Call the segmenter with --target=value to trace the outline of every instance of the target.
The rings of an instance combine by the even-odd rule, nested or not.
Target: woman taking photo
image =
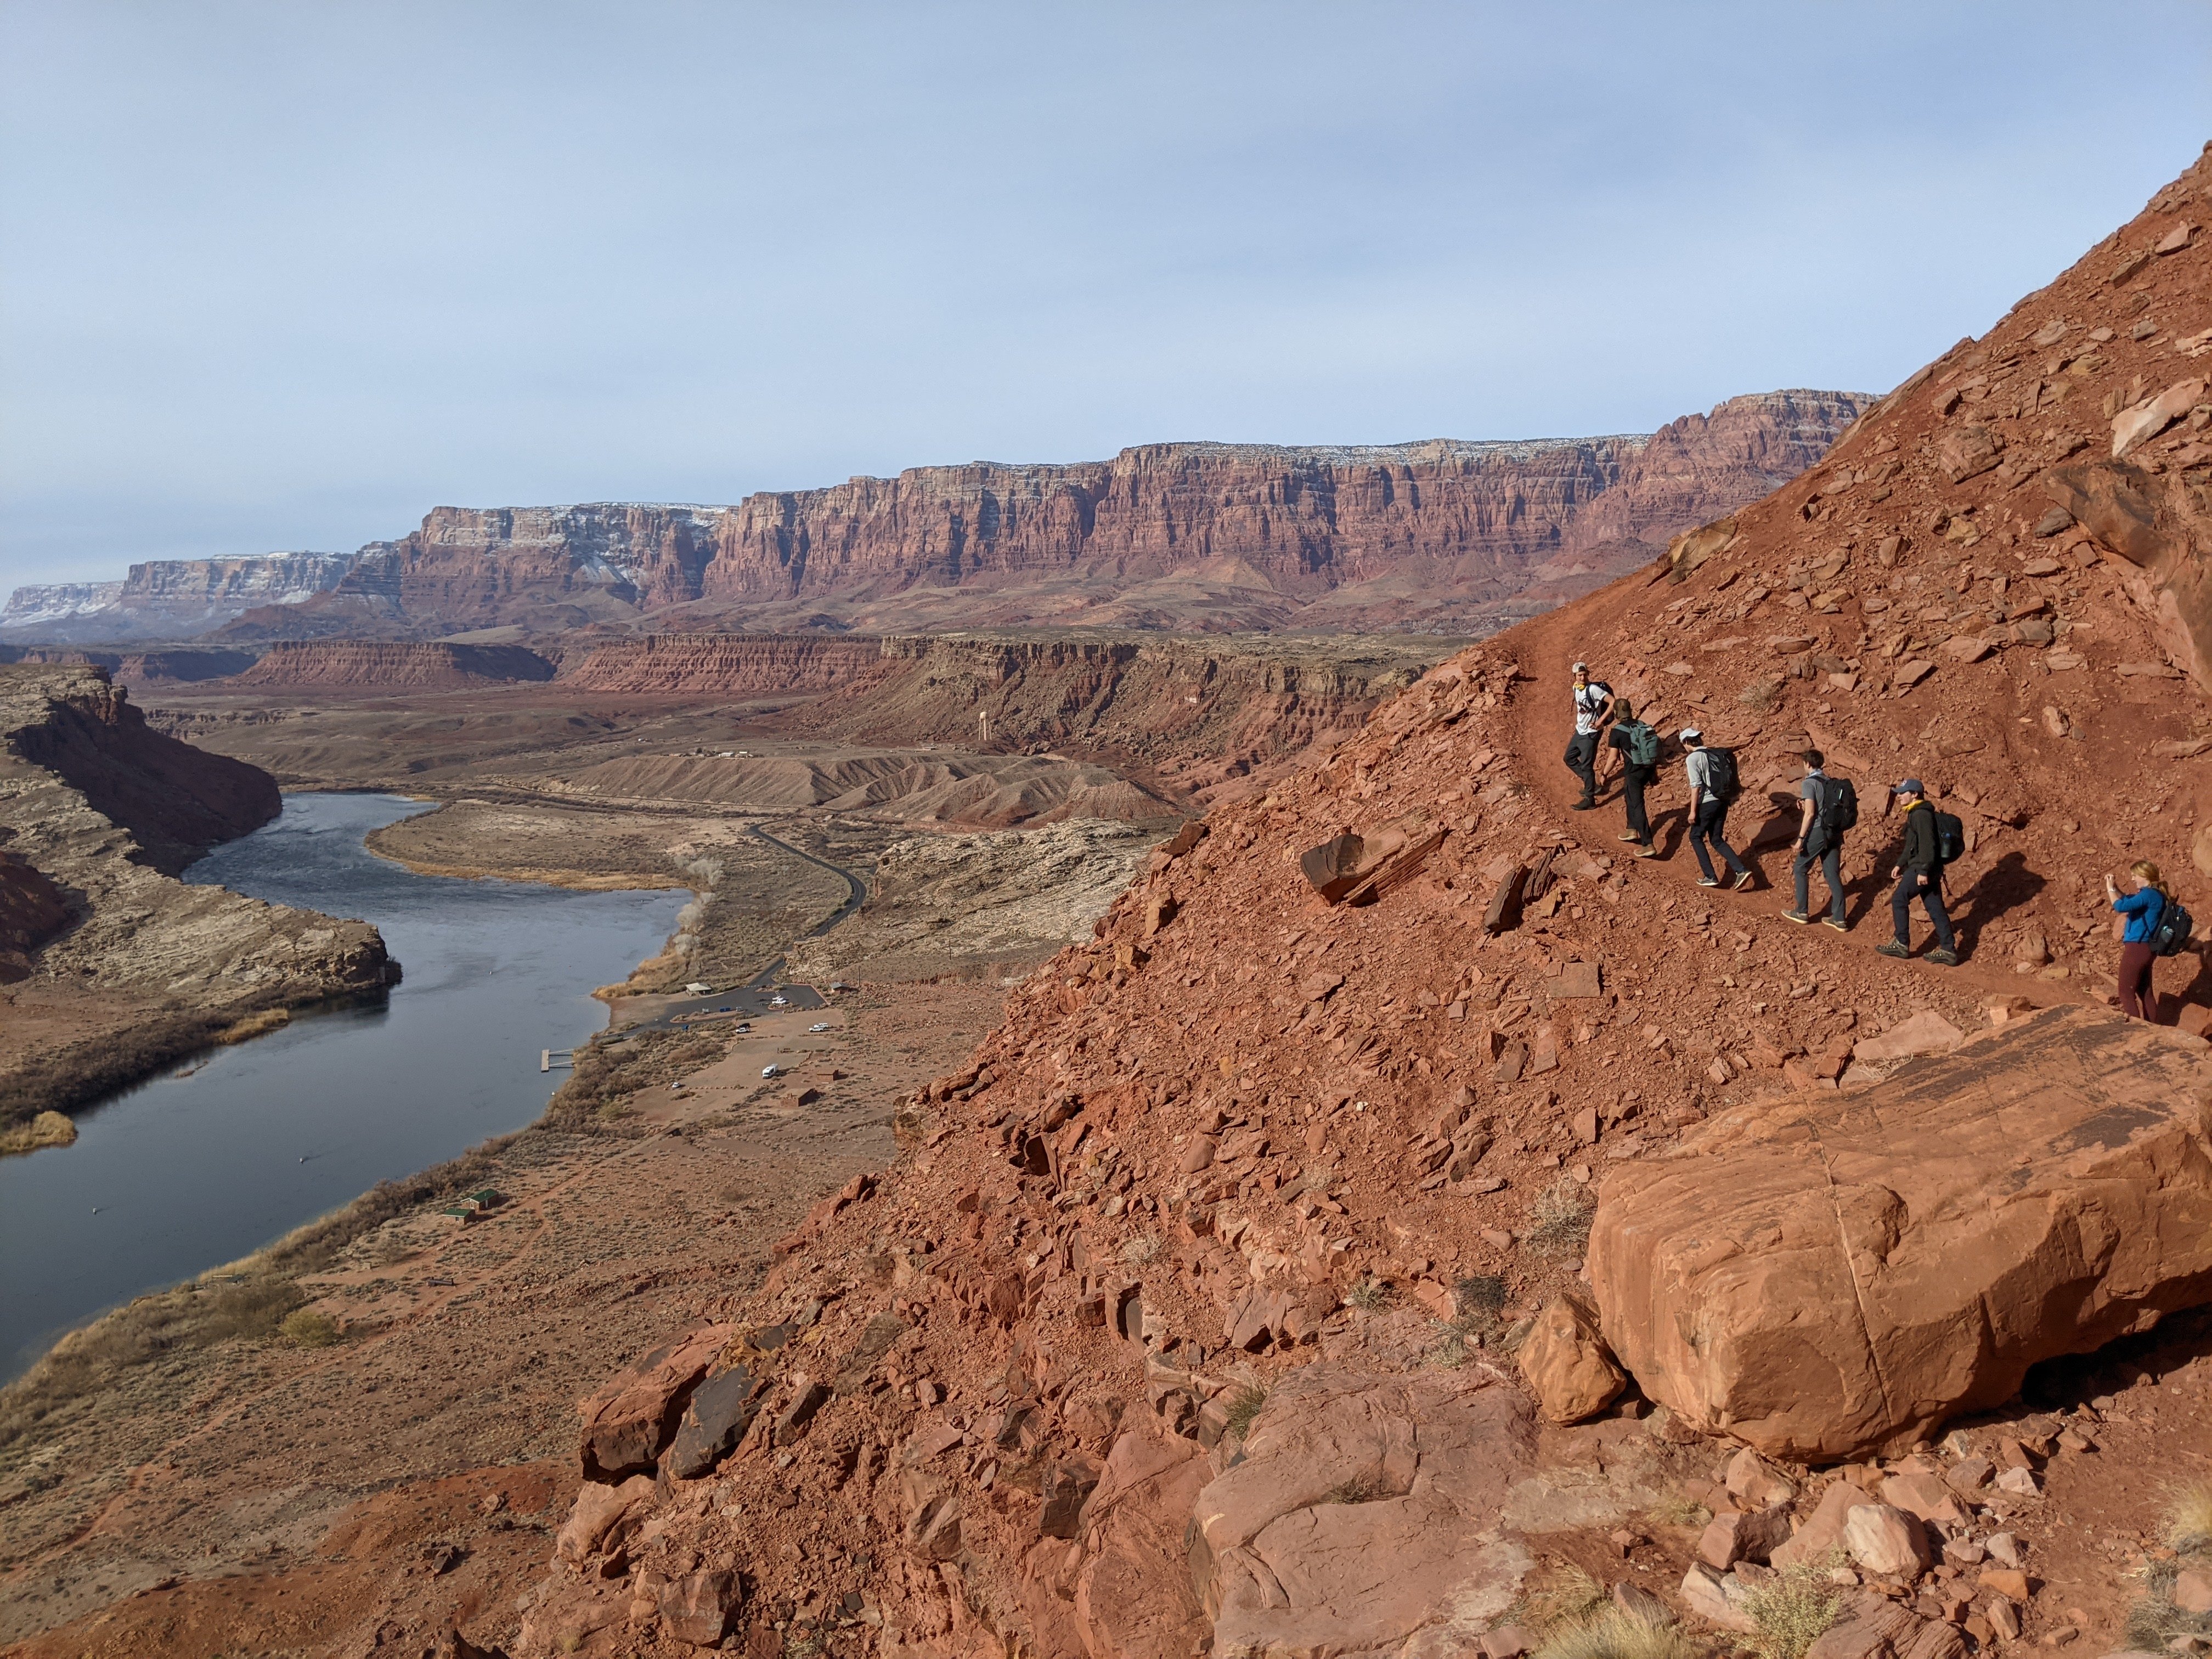
[[[2152,978],[2156,955],[2151,941],[2171,896],[2154,862],[2141,860],[2130,867],[2130,874],[2136,890],[2123,896],[2109,873],[2105,876],[2106,890],[2112,908],[2125,918],[2118,974],[2118,989],[2117,1005],[2126,1016],[2149,1020],[2154,1018],[2157,1005]]]

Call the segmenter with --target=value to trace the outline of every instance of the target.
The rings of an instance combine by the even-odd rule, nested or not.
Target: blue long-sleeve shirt
[[[2123,895],[2113,902],[2112,908],[2128,917],[2124,931],[2123,943],[2148,942],[2161,917],[2165,902],[2163,896],[2154,888],[2146,886],[2131,894]]]

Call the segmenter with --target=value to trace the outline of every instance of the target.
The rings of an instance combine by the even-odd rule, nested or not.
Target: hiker
[[[1627,830],[1619,839],[1638,845],[1638,858],[1657,858],[1645,804],[1645,789],[1656,780],[1661,744],[1657,732],[1647,723],[1637,719],[1631,702],[1623,697],[1613,703],[1608,745],[1620,753],[1623,763],[1623,794],[1626,805]]]
[[[1613,694],[1610,686],[1590,678],[1588,663],[1574,663],[1572,696],[1576,732],[1563,757],[1565,764],[1582,781],[1583,796],[1571,810],[1589,810],[1595,807],[1597,786],[1595,764],[1599,752],[1599,733],[1608,718]]]
[[[1698,885],[1714,888],[1721,884],[1707,852],[1707,843],[1718,849],[1733,875],[1732,886],[1740,890],[1753,882],[1753,872],[1723,839],[1725,817],[1739,790],[1735,756],[1727,750],[1706,746],[1698,729],[1688,726],[1680,732],[1680,738],[1686,750],[1686,771],[1690,787],[1688,840],[1703,872]]]
[[[2130,875],[2136,884],[2134,891],[2123,895],[2108,872],[2103,879],[2110,907],[2125,917],[2118,969],[2117,1005],[2128,1018],[2154,1020],[2157,1006],[2152,978],[2158,950],[2154,938],[2172,897],[2155,863],[2143,860],[2130,866]]]
[[[1893,873],[1898,883],[1891,899],[1894,938],[1876,947],[1879,953],[1900,959],[1910,957],[1910,907],[1914,898],[1920,897],[1936,931],[1937,946],[1928,953],[1925,960],[1946,966],[1957,965],[1954,935],[1942,901],[1942,884],[1943,860],[1936,813],[1920,780],[1909,778],[1896,786],[1893,793],[1905,803],[1903,844]]]
[[[1808,898],[1811,870],[1817,862],[1830,892],[1831,908],[1822,924],[1840,932],[1848,930],[1840,863],[1844,833],[1856,824],[1857,807],[1855,787],[1847,780],[1828,778],[1823,771],[1824,754],[1817,749],[1808,749],[1799,757],[1808,769],[1800,787],[1802,807],[1792,870],[1795,896],[1794,907],[1784,913],[1785,920],[1802,925],[1810,922]]]

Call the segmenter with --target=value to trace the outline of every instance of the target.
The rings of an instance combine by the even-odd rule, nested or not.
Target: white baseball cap
[[[1702,738],[1702,733],[1697,727],[1684,727],[1678,736],[1685,741]]]

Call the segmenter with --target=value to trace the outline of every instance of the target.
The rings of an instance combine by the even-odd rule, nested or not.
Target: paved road
[[[730,1008],[732,1018],[818,1009],[826,1006],[822,996],[809,987],[791,984],[781,988],[788,1006],[780,1009],[769,1007],[769,999],[786,965],[786,958],[779,955],[744,985],[715,994],[677,1000],[658,1017],[623,1029],[641,1030],[690,1023],[699,1016]],[[756,825],[750,830],[753,836],[795,857],[837,875],[847,884],[847,896],[834,911],[805,937],[819,937],[849,917],[866,898],[867,884],[851,872],[779,839]]]

